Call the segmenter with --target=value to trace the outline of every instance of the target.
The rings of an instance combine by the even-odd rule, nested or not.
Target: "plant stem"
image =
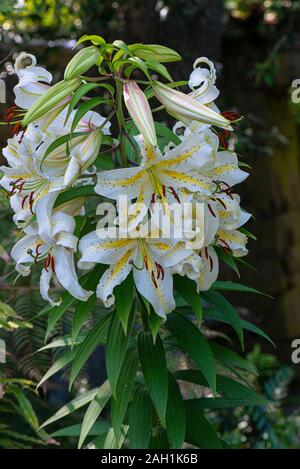
[[[123,89],[123,85],[121,81],[117,80],[116,79],[117,95],[117,116],[119,128],[119,138],[120,146],[121,166],[123,167],[127,167],[127,160],[125,144],[125,121],[123,111],[123,99],[122,95]]]

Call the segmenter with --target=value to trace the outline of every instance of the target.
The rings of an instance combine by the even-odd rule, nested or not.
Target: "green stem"
[[[117,94],[117,111],[116,111],[119,128],[120,155],[121,157],[121,166],[123,167],[127,167],[127,160],[125,143],[126,139],[125,132],[125,120],[123,112],[123,85],[121,81],[120,80],[116,80]]]

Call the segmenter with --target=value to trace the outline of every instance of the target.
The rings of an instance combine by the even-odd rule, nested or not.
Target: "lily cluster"
[[[248,175],[240,166],[237,155],[225,145],[237,116],[233,113],[221,113],[214,102],[219,94],[216,84],[216,73],[213,63],[205,58],[197,59],[188,81],[189,93],[179,91],[162,63],[181,59],[176,52],[162,46],[127,45],[117,40],[110,48],[99,40],[75,55],[66,69],[63,81],[51,86],[52,75],[42,67],[37,66],[35,56],[23,53],[16,59],[15,70],[19,80],[14,90],[16,106],[7,112],[5,118],[7,123],[13,124],[13,135],[3,153],[9,165],[2,167],[3,176],[0,183],[7,192],[14,215],[14,221],[24,234],[11,251],[20,275],[29,275],[33,266],[42,263],[40,283],[41,295],[53,305],[60,303],[49,295],[51,278],[55,276],[60,285],[78,300],[87,301],[92,293],[81,286],[75,266],[76,257],[78,270],[93,269],[96,263],[108,266],[95,289],[97,296],[108,308],[114,304],[114,289],[124,281],[128,275],[133,275],[137,293],[151,304],[156,314],[163,318],[175,308],[173,285],[173,275],[185,276],[195,282],[196,291],[208,290],[217,279],[219,271],[219,252],[234,258],[247,255],[247,232],[241,228],[251,216],[240,208],[240,196],[235,193],[235,186],[244,181]],[[109,199],[117,206],[121,197],[126,197],[129,204],[127,226],[131,236],[110,238],[108,231],[100,236],[98,230],[76,230],[75,215],[85,216],[85,198],[76,196],[73,188],[79,188],[86,184],[94,186],[95,195],[100,201]],[[183,231],[181,239],[164,237],[158,223],[155,236],[142,229],[144,221],[151,216],[154,204],[159,206],[163,215],[171,225],[176,223],[170,208],[174,203],[182,207],[187,201],[194,208],[189,215],[191,228],[203,231],[200,244],[191,246],[191,232]],[[162,142],[150,103],[154,98],[160,103],[160,108],[177,120],[172,130],[167,128],[170,142]],[[105,152],[102,147],[109,137],[112,143],[111,156],[115,169],[97,170]],[[107,119],[92,109],[94,104],[111,104],[111,111]],[[109,99],[86,97],[88,91],[102,89],[111,95]],[[110,135],[110,121],[117,116],[120,132],[114,139]],[[131,74],[136,67],[145,72],[147,81],[132,79]],[[200,225],[197,216],[196,204],[202,204],[204,208],[204,223]],[[153,79],[148,70],[153,70],[169,80],[167,84]],[[99,78],[82,75],[95,65],[100,71]],[[131,121],[130,134],[124,112],[125,108]],[[111,85],[104,80],[112,80],[116,85],[116,98]],[[75,194],[66,198],[67,202],[60,203],[61,195]]]

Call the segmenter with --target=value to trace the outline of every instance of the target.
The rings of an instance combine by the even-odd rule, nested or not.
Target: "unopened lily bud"
[[[67,187],[71,185],[77,178],[80,174],[82,169],[81,165],[76,156],[73,157],[71,157],[65,172],[64,177],[64,185]]]
[[[40,96],[38,100],[29,108],[24,117],[22,121],[22,126],[25,127],[30,123],[42,117],[51,110],[58,106],[62,105],[65,100],[71,95],[76,89],[80,85],[81,81],[79,78],[75,78],[75,79],[67,81],[62,81],[49,88],[44,94]]]
[[[173,89],[159,82],[155,82],[153,86],[153,91],[156,97],[166,108],[167,112],[184,121],[188,120],[193,121],[199,121],[206,124],[214,125],[231,130],[230,121],[221,115],[187,95],[179,91]]]
[[[65,80],[69,80],[83,74],[89,70],[93,65],[95,65],[100,55],[99,49],[95,46],[91,46],[83,49],[78,52],[72,59],[67,66],[65,70],[64,77]]]
[[[130,50],[132,51],[134,55],[144,60],[153,60],[159,62],[172,62],[181,60],[181,56],[175,51],[165,46],[153,44],[148,45],[142,44],[134,44],[129,46]]]
[[[144,93],[139,87],[135,81],[131,80],[124,84],[123,91],[124,101],[130,115],[138,129],[149,144],[153,146],[157,146],[157,139],[156,135],[154,122],[150,106],[148,101]]]
[[[100,129],[96,129],[89,133],[88,137],[81,143],[74,148],[71,153],[71,157],[66,170],[64,177],[64,185],[68,186],[72,184],[81,173],[81,172],[92,164],[98,156],[101,145],[102,137],[102,133]]]

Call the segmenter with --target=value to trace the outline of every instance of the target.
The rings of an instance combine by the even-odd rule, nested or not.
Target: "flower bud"
[[[22,126],[25,127],[30,123],[42,117],[48,112],[52,110],[57,106],[62,105],[64,101],[67,97],[71,95],[80,84],[81,82],[79,78],[68,81],[62,81],[49,88],[45,93],[41,95],[35,103],[29,108],[24,117],[22,121]]]
[[[83,74],[89,70],[93,65],[95,65],[100,55],[99,49],[95,46],[91,46],[83,49],[78,52],[72,59],[67,66],[65,70],[64,77],[65,80],[69,80]]]
[[[175,51],[165,46],[153,44],[152,45],[138,44],[134,44],[129,46],[130,50],[132,51],[134,55],[144,60],[153,60],[159,62],[172,62],[181,60],[181,56]]]
[[[89,133],[88,137],[81,143],[75,146],[75,147],[71,152],[71,157],[66,170],[64,177],[64,185],[69,186],[73,183],[83,170],[92,164],[98,156],[101,145],[102,139],[102,134],[101,130],[96,128],[96,129]]]
[[[169,113],[184,121],[188,120],[193,121],[199,121],[206,124],[214,125],[228,129],[231,129],[230,125],[230,121],[221,115],[187,95],[179,91],[173,89],[159,82],[155,82],[153,86],[153,91],[156,97],[166,108]]]
[[[155,129],[154,122],[151,110],[148,100],[143,92],[136,83],[135,81],[130,80],[124,84],[123,91],[124,101],[130,115],[138,129],[149,144],[153,146],[157,146],[157,139]]]

